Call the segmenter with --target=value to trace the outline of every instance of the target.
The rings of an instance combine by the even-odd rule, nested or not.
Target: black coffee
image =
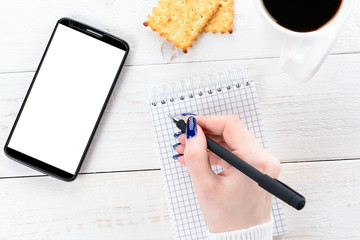
[[[337,12],[340,7],[342,0],[262,0],[266,9],[272,18],[279,24],[284,27],[294,31],[301,32],[305,32],[312,31],[316,30],[328,22]]]

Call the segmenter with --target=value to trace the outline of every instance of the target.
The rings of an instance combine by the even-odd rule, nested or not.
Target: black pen
[[[234,167],[256,182],[257,182],[259,186],[296,209],[300,210],[304,207],[306,202],[305,197],[300,194],[288,186],[277,179],[273,178],[266,174],[264,174],[252,166],[221,146],[213,140],[206,136],[207,145],[208,149],[214,153]],[[180,130],[184,133],[186,132],[186,124],[184,120],[169,116]]]

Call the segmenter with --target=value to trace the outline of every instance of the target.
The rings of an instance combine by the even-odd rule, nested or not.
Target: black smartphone
[[[5,154],[10,158],[30,167],[54,177],[66,181],[71,181],[76,178],[114,87],[129,51],[129,45],[123,40],[97,29],[68,18],[62,18],[57,23],[21,107],[4,148]]]

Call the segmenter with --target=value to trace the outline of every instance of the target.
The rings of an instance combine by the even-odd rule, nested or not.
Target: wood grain
[[[168,62],[162,57],[161,46],[166,40],[142,25],[158,2],[157,0],[135,0],[129,1],[111,0],[95,1],[79,0],[75,1],[67,0],[60,1],[52,0],[35,0],[31,1],[11,0],[0,6],[0,27],[1,31],[0,40],[0,72],[35,71],[57,20],[62,17],[68,17],[76,19],[125,39],[130,44],[131,50],[127,65],[138,65],[162,63]],[[241,59],[275,57],[279,56],[283,40],[258,16],[253,1],[243,0],[237,0],[234,6],[233,34],[201,34],[198,40],[190,50],[188,54],[181,54],[173,61],[180,62],[209,61],[217,61],[235,59]],[[353,12],[333,49],[332,53],[360,53],[360,1],[355,1]]]
[[[289,184],[307,197],[307,203],[305,208],[299,212],[285,205],[285,214],[289,228],[289,234],[278,238],[281,239],[360,239],[360,218],[358,213],[360,212],[360,178],[358,173],[360,169],[360,160],[353,160],[351,161],[319,162],[302,164],[292,163],[282,165],[282,171],[280,179]]]
[[[176,64],[167,65],[133,66],[125,68],[115,90],[82,169],[83,172],[95,172],[159,168],[158,156],[148,106],[148,92],[153,86],[208,72],[219,71],[241,66],[249,66],[249,75],[254,78],[257,86],[268,141],[271,151],[283,161],[304,161],[318,159],[333,159],[356,158],[360,155],[358,144],[360,137],[360,82],[358,78],[360,74],[358,54],[329,56],[317,75],[310,82],[303,84],[296,83],[277,68],[277,59],[257,59],[249,60]],[[0,74],[0,145],[3,146],[34,73],[18,73],[16,74]],[[0,176],[25,176],[39,173],[8,160],[0,151]]]
[[[2,179],[0,183],[1,187],[0,196],[1,207],[0,212],[0,240],[11,239],[144,239],[147,235],[149,239],[159,239],[169,237],[171,228],[167,209],[164,199],[164,193],[159,171],[154,172],[124,173],[109,174],[81,175],[78,180],[70,184],[47,177],[40,177],[20,179]]]
[[[95,174],[80,175],[74,183],[63,183],[48,177],[41,177],[5,179],[0,180],[0,239],[55,239],[171,239],[171,230],[162,183],[161,171],[145,171],[143,172]],[[281,179],[302,193],[307,197],[307,206],[301,211],[297,211],[288,206],[284,206],[290,233],[278,239],[360,239],[360,218],[358,214],[360,210],[360,160],[355,161],[342,161],[311,163],[288,163],[282,165]]]

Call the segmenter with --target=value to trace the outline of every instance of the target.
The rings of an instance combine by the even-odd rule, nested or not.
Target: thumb
[[[198,185],[198,187],[202,188],[213,184],[216,179],[216,174],[212,171],[210,161],[209,163],[207,148],[206,139],[203,131],[200,126],[197,126],[195,118],[192,116],[188,118],[186,128],[186,136],[187,138],[184,153],[184,159],[192,180],[196,189]]]

